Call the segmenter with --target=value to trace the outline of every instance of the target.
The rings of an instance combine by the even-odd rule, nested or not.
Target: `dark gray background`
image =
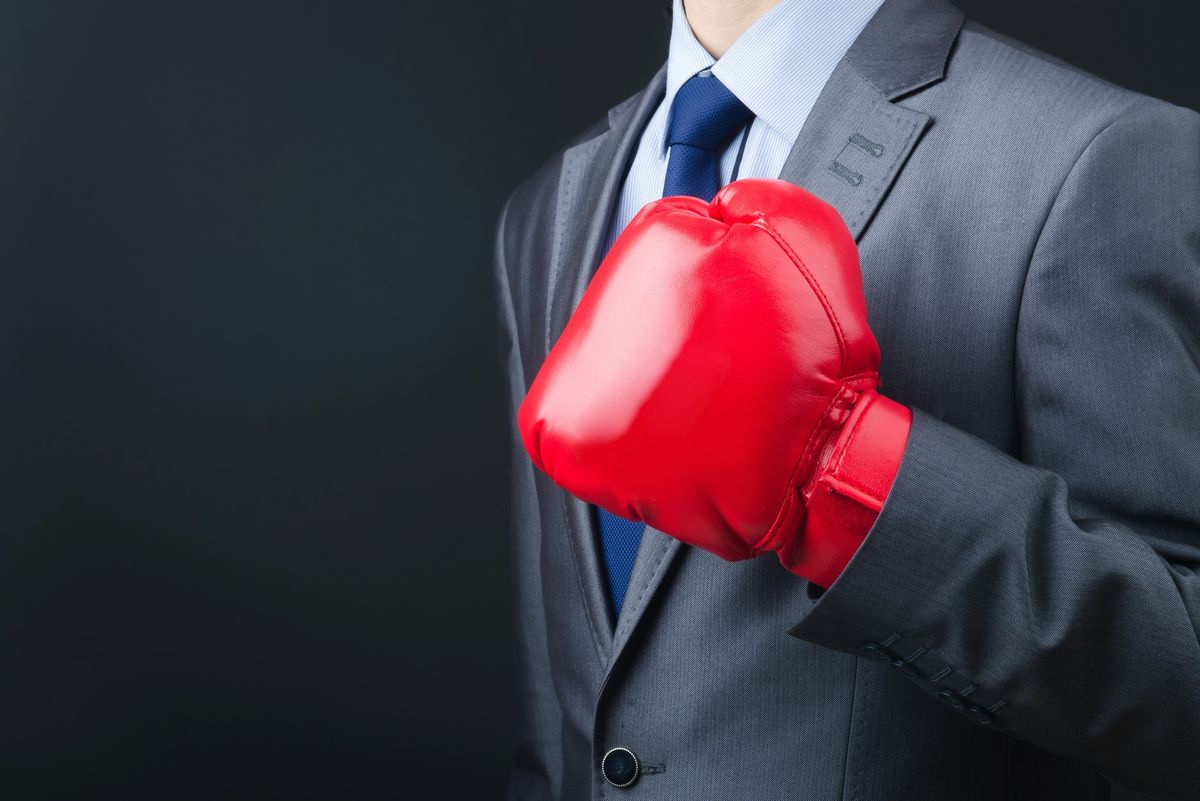
[[[491,3],[14,0],[0,5],[0,798],[298,799],[486,798],[499,796],[508,748],[509,635],[503,414],[490,279],[491,227],[506,191],[567,140],[648,79],[665,55],[667,19],[658,0],[520,0]],[[1195,20],[1185,2],[974,0],[961,5],[978,19],[1131,87],[1200,108]]]

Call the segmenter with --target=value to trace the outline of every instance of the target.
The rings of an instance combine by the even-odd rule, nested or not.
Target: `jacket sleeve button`
[[[987,710],[975,705],[969,705],[967,709],[967,713],[970,718],[981,725],[990,725],[993,721],[993,716]]]
[[[861,647],[867,656],[878,661],[891,661],[892,658],[887,649],[877,642],[868,642]]]
[[[954,708],[960,711],[964,709],[964,702],[957,694],[950,690],[942,690],[938,693],[938,697]]]

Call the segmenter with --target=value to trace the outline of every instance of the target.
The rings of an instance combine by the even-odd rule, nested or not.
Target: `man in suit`
[[[513,512],[520,691],[510,798],[519,799],[1095,799],[1109,797],[1107,779],[1154,798],[1200,798],[1200,247],[1200,115],[1103,82],[970,22],[944,0],[690,0],[675,2],[669,61],[643,91],[617,106],[512,194],[498,224],[496,270],[514,415],[612,243],[642,205],[681,185],[674,120],[704,111],[686,106],[688,80],[715,78],[733,99],[732,126],[712,153],[720,179],[777,176],[832,204],[857,243],[870,326],[880,347],[885,394],[912,412],[901,463],[873,526],[837,578],[823,588],[766,557],[733,562],[586,504],[537,471],[513,429]]]

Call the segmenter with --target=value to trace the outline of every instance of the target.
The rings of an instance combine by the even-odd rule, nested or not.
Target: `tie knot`
[[[666,145],[684,144],[712,152],[754,114],[743,103],[710,72],[692,76],[679,89],[672,103]]]

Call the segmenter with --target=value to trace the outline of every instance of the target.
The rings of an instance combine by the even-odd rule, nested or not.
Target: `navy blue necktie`
[[[720,153],[728,139],[751,118],[752,112],[711,73],[707,72],[692,77],[680,87],[672,103],[667,135],[669,149],[667,174],[664,184],[663,196],[690,195],[710,201],[720,187]],[[620,614],[635,559],[645,527],[644,523],[629,521],[596,507],[610,595],[615,612]]]

